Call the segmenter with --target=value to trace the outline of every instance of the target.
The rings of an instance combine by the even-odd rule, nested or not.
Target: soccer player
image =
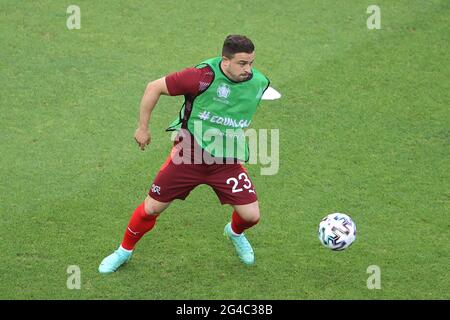
[[[231,240],[241,261],[250,266],[255,260],[252,247],[244,234],[245,230],[257,224],[261,218],[256,192],[250,178],[241,163],[249,160],[248,148],[243,131],[249,125],[264,92],[269,86],[270,80],[252,66],[255,58],[254,46],[251,40],[242,35],[230,35],[225,38],[221,56],[204,61],[195,67],[176,72],[149,83],[141,100],[139,125],[135,133],[135,139],[142,151],[151,141],[148,125],[151,113],[161,95],[184,95],[185,100],[178,116],[167,130],[177,131],[177,136],[170,155],[160,169],[151,186],[145,201],[137,207],[131,217],[121,244],[118,249],[104,259],[99,266],[99,273],[112,273],[129,260],[138,241],[153,228],[159,215],[176,199],[184,200],[194,188],[200,184],[206,184],[212,187],[222,204],[230,204],[233,209],[231,220],[224,228],[224,234]]]

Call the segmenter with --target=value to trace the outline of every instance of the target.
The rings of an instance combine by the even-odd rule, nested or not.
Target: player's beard
[[[239,79],[238,81],[241,82],[245,81],[249,78],[251,74],[249,73],[243,73],[245,74],[240,74]]]
[[[226,70],[228,71],[227,72],[233,81],[238,82],[242,82],[247,80],[251,75],[251,73],[247,73],[235,74],[232,72],[231,68]]]
[[[246,73],[241,75],[244,79],[248,79],[250,75],[249,73]]]

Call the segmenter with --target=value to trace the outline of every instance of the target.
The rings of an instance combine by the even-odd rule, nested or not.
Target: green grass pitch
[[[1,0],[0,5],[0,94],[1,100],[0,139],[0,299],[413,299],[449,299],[450,214],[450,85],[450,4],[447,0],[257,1],[27,1]],[[283,97],[276,101],[263,101],[253,121],[253,128],[280,129],[280,170],[275,176],[260,175],[260,165],[247,166],[259,195],[262,217],[260,224],[247,232],[255,250],[257,264],[249,268],[240,263],[231,244],[221,234],[232,213],[229,207],[220,205],[213,191],[204,185],[194,190],[185,202],[176,201],[159,219],[155,228],[141,240],[130,263],[112,275],[104,276],[96,271],[101,259],[118,246],[131,213],[144,198],[156,172],[167,157],[172,142],[164,130],[180,109],[183,97],[161,97],[151,119],[152,145],[142,153],[132,138],[137,124],[139,103],[147,82],[219,54],[226,34],[246,34],[256,45],[256,67],[266,74]],[[347,251],[333,252],[324,248],[317,239],[317,225],[330,212],[345,212],[355,220],[358,230],[356,241]],[[81,8],[81,30],[68,30],[66,8],[73,3]],[[381,30],[367,29],[367,6],[374,4],[381,8]],[[67,267],[76,264],[81,270],[81,289],[67,289]],[[381,289],[367,289],[368,267],[374,265],[381,267]]]

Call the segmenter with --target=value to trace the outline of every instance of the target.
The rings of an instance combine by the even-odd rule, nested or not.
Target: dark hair
[[[228,35],[225,40],[223,46],[222,52],[222,56],[224,56],[230,59],[232,59],[236,53],[244,52],[247,53],[252,53],[254,50],[254,46],[251,40],[245,36],[239,35]]]

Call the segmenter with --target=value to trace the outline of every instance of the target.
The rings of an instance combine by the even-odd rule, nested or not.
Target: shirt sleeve
[[[187,68],[180,71],[169,74],[165,77],[165,79],[169,94],[172,96],[183,95],[191,95],[196,96],[199,91],[199,84],[201,79],[202,73],[201,69],[193,68]]]

